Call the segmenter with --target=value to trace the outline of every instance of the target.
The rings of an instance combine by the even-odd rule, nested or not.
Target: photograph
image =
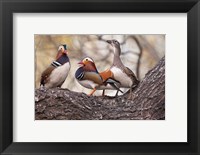
[[[200,57],[199,50],[200,0],[156,1],[113,0],[109,1],[96,0],[92,1],[50,0],[0,0],[0,8],[1,12],[0,19],[0,56],[1,60],[0,67],[1,74],[0,83],[1,107],[0,118],[0,154],[10,154],[15,155],[24,154],[39,154],[43,155],[52,154],[60,155],[67,154],[88,154],[109,155],[135,154],[146,155],[159,154],[164,155],[168,154],[173,155],[200,154],[200,104],[199,99],[200,81],[199,63]]]
[[[165,120],[165,34],[34,34],[35,74],[34,80],[35,89],[35,120]]]

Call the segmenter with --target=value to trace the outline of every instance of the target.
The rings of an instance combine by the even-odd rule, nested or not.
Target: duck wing
[[[115,89],[121,92],[122,93],[124,92],[120,90],[119,85],[120,87],[120,82],[112,78],[109,78],[105,81],[104,82],[105,85],[109,84]]]
[[[49,81],[49,77],[51,73],[55,68],[55,67],[51,65],[52,66],[50,66],[45,70],[43,72],[41,76],[40,85],[40,86],[43,85],[43,86]]]
[[[99,74],[100,73],[94,72],[85,72],[83,77],[82,80],[89,80],[94,82],[95,83],[100,85],[103,84],[103,80]]]
[[[124,70],[127,75],[132,79],[133,83],[133,85],[137,85],[139,82],[139,81],[136,77],[132,70],[127,67],[125,67]]]

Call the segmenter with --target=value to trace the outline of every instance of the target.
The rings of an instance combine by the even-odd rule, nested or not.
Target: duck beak
[[[84,63],[82,61],[77,64],[84,66]]]
[[[65,50],[62,52],[67,55],[69,53],[67,52],[69,51]]]
[[[107,40],[106,42],[110,44],[112,43],[111,40]]]
[[[113,44],[112,40],[107,40],[106,42],[108,43],[113,47],[114,44]]]

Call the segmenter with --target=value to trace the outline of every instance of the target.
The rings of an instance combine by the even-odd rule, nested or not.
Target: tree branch
[[[73,92],[67,89],[55,88],[46,90],[36,89],[35,92],[35,120],[48,119],[61,119],[84,120],[115,120],[119,119],[124,120],[135,120],[152,119],[154,120],[165,119],[165,58],[163,57],[157,65],[151,70],[147,73],[145,77],[133,91],[134,96],[133,100],[128,100],[128,92],[121,96],[116,97],[88,96],[83,93]]]

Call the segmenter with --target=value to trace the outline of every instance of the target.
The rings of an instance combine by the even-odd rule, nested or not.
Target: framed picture
[[[1,114],[0,128],[1,136],[0,146],[2,154],[54,154],[72,153],[76,154],[93,153],[106,154],[110,153],[117,154],[131,153],[136,154],[150,154],[154,153],[165,154],[199,154],[200,146],[198,141],[200,140],[198,90],[198,69],[199,13],[200,5],[198,0],[192,1],[133,1],[92,1],[45,0],[41,1],[31,0],[26,1],[20,0],[14,0],[6,1],[2,0],[0,4],[0,22],[0,38],[1,78],[0,82]]]

